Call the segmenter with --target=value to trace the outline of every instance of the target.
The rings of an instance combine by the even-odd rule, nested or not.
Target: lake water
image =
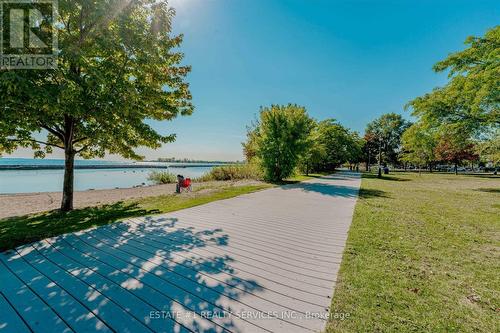
[[[75,169],[75,190],[79,191],[93,189],[103,189],[128,188],[144,184],[149,185],[152,183],[146,179],[150,173],[156,170],[163,170],[193,178],[198,177],[208,172],[213,167],[187,167],[183,168],[175,167],[175,163],[168,163],[168,167],[160,169],[134,168],[98,169]],[[63,178],[64,170],[0,170],[0,193],[58,192],[62,190]],[[52,160],[0,158],[0,165],[57,165],[64,164],[63,160]],[[87,165],[93,165],[120,164],[120,162],[80,160],[75,162],[76,164]],[[145,162],[143,163],[150,164],[156,162]]]

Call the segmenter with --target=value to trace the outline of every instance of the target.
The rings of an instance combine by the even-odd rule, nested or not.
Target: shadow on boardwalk
[[[50,308],[62,318],[62,322],[71,327],[94,329],[101,327],[103,331],[129,329],[139,332],[150,330],[158,332],[173,332],[182,327],[198,332],[218,332],[225,330],[240,332],[241,322],[236,322],[229,310],[221,305],[236,301],[245,293],[253,293],[263,290],[256,281],[237,278],[228,264],[233,261],[229,255],[215,255],[193,256],[193,250],[222,245],[228,242],[228,236],[221,233],[220,229],[207,229],[195,232],[192,227],[182,228],[176,227],[177,219],[148,217],[143,221],[119,222],[85,232],[64,235],[3,253],[0,262],[0,269],[6,269],[23,283],[31,286],[36,296],[49,304]],[[37,307],[28,306],[17,310],[29,325],[31,315],[40,319],[40,314],[31,314]],[[4,296],[15,304],[20,301],[11,298],[33,297],[32,293],[13,293]],[[79,305],[74,312],[67,312],[61,316],[61,304]],[[218,314],[216,319],[202,318],[207,314]],[[122,321],[116,322],[117,311],[122,314]],[[37,274],[27,274],[36,270]]]
[[[131,217],[137,217],[160,212],[156,210],[147,210],[143,209],[136,203],[131,203],[117,202],[117,203],[95,207],[89,207],[75,210],[66,213],[56,210],[42,213],[11,217],[0,219],[0,252],[24,244],[65,233],[73,232],[111,223],[118,220]]]
[[[377,197],[390,198],[385,191],[373,189],[358,189],[358,187],[337,185],[328,183],[323,183],[317,182],[313,183],[303,182],[287,185],[282,185],[281,188],[286,190],[299,189],[305,192],[313,192],[334,197],[353,198],[358,197],[364,199],[373,197]],[[357,179],[361,176],[354,174],[343,173],[341,174],[337,174],[319,177],[320,179],[335,180],[350,180]],[[391,178],[383,178],[383,180],[402,181],[407,180],[391,176]]]
[[[352,198],[356,197],[358,193],[358,189],[356,187],[336,185],[324,183],[298,183],[291,185],[287,185],[280,187],[286,190],[299,189],[305,192],[313,192],[325,195],[337,197],[343,197]]]
[[[302,182],[286,185],[282,185],[281,188],[285,190],[299,189],[305,192],[313,192],[325,195],[336,197],[350,198],[354,198],[358,196],[358,188],[355,186],[348,186],[333,184],[329,182]],[[320,181],[321,179],[329,181],[334,180],[348,181],[358,179],[360,178],[360,174],[354,173],[343,172],[319,177],[317,177]]]

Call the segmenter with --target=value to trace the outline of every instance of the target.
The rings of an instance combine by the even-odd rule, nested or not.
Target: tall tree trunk
[[[457,163],[456,161],[454,165],[455,175],[458,175],[458,168]]]
[[[64,131],[65,136],[64,140],[65,162],[65,168],[63,186],[63,193],[61,205],[61,211],[65,212],[73,210],[74,175],[74,160],[76,153],[73,146],[74,130],[74,121],[71,117],[65,116],[65,122]]]
[[[73,210],[73,203],[74,181],[74,159],[75,155],[72,150],[65,149],[65,166],[63,188],[63,194],[61,206],[61,211],[67,212]]]

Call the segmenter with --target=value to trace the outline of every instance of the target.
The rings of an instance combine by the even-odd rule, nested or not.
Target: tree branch
[[[54,144],[41,141],[32,139],[25,140],[15,139],[9,139],[9,141],[14,142],[28,142],[37,143],[49,146],[58,147],[56,148],[64,149],[64,147]]]
[[[80,137],[82,138],[78,138],[74,140],[73,139],[73,144],[83,141],[89,138],[87,137]]]
[[[46,130],[50,133],[57,137],[62,141],[64,142],[64,133],[58,128],[57,130],[44,125],[40,124],[41,127]]]
[[[89,144],[85,145],[81,148],[80,149],[75,151],[76,155],[77,154],[90,147],[91,145],[92,144]]]

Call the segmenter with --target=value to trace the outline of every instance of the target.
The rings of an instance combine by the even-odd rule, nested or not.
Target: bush
[[[214,168],[204,175],[194,180],[198,182],[211,181],[243,180],[241,179],[253,179],[257,180],[262,179],[262,175],[257,165],[253,164],[244,164],[240,165],[230,165],[214,167]]]
[[[265,173],[265,179],[272,181],[280,181],[292,175],[293,171],[297,166],[301,155],[306,152],[309,144],[309,135],[315,122],[308,115],[305,108],[300,106],[290,104],[285,106],[273,105],[269,108],[262,108],[260,114],[260,119],[258,125],[258,135],[256,139],[257,156],[260,157],[262,166]]]
[[[163,184],[176,183],[177,181],[177,176],[172,173],[168,171],[153,171],[148,175],[148,179],[156,184]]]

